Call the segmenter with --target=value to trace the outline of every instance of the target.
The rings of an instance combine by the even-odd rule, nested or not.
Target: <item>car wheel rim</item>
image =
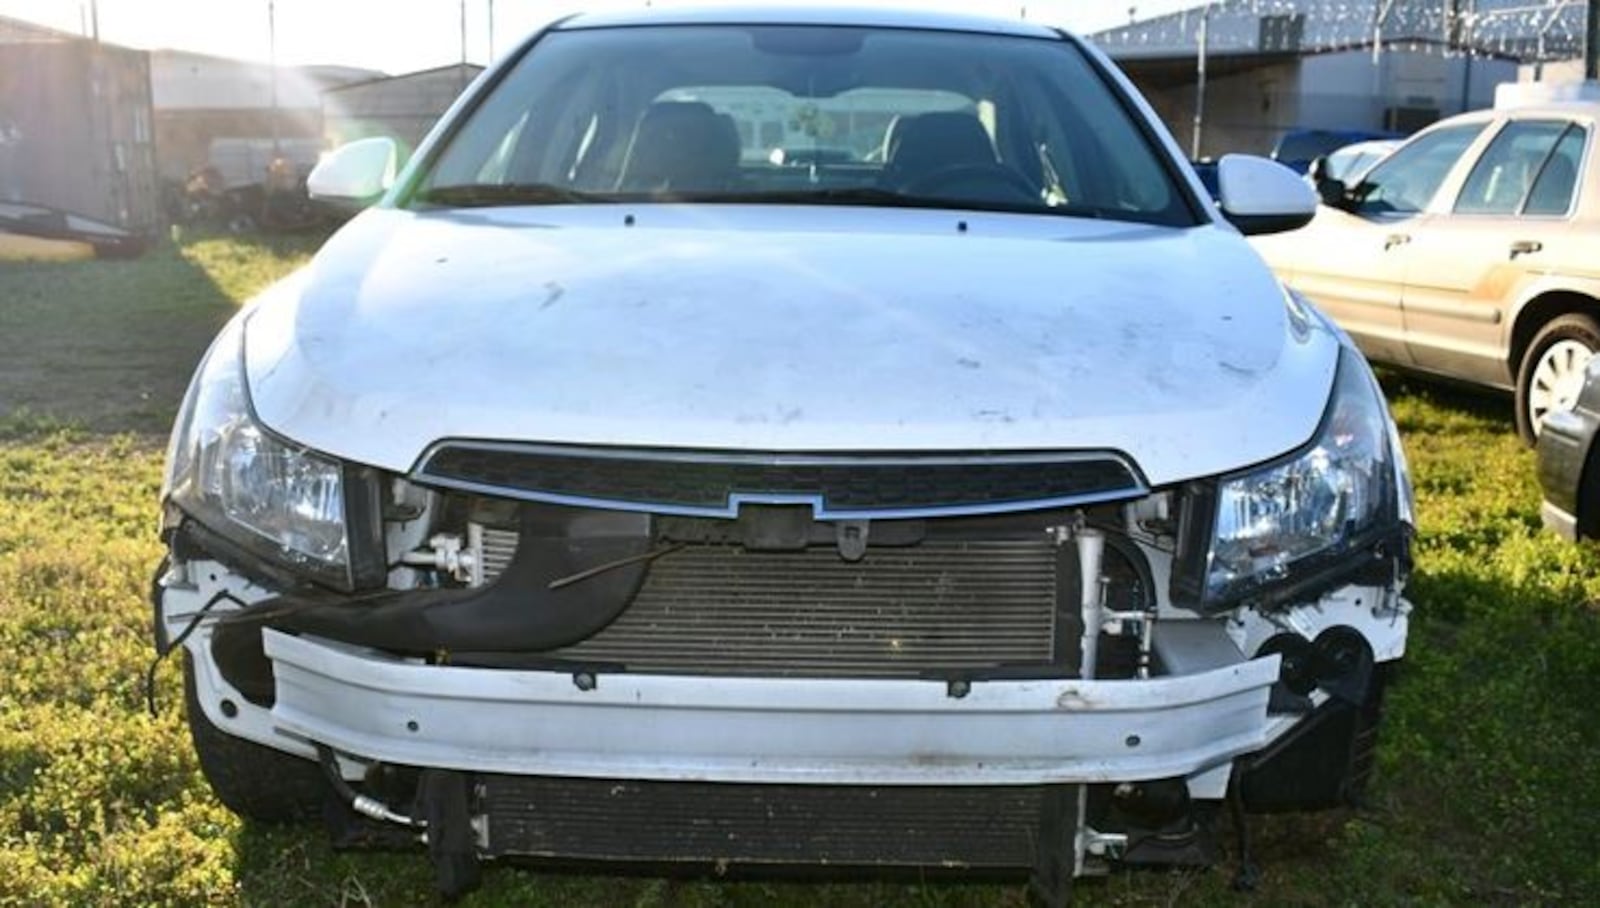
[[[1540,432],[1544,419],[1552,412],[1571,410],[1576,404],[1584,379],[1585,368],[1595,352],[1588,344],[1575,340],[1568,339],[1558,341],[1545,350],[1535,367],[1528,391],[1530,422],[1535,435]]]

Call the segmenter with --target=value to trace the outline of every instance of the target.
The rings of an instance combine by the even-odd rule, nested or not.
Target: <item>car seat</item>
[[[927,113],[898,119],[891,125],[888,136],[884,182],[891,187],[904,187],[940,171],[962,166],[995,165],[997,158],[990,137],[977,117],[967,111]]]
[[[736,127],[703,102],[655,102],[647,108],[636,125],[618,179],[617,190],[627,192],[714,192],[727,190],[737,179],[740,145]]]

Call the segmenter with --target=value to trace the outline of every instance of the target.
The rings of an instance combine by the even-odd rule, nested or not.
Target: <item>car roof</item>
[[[1545,116],[1564,118],[1580,118],[1595,119],[1600,118],[1600,102],[1582,101],[1552,102],[1529,105],[1519,105],[1501,108],[1497,111],[1510,117]]]
[[[1392,139],[1378,139],[1362,141],[1343,146],[1330,154],[1352,155],[1382,151],[1392,150],[1403,144],[1404,139],[1394,138]]]
[[[1555,101],[1526,104],[1519,104],[1493,108],[1487,108],[1463,113],[1439,121],[1439,123],[1481,121],[1546,117],[1561,119],[1579,119],[1592,121],[1600,118],[1600,102],[1586,101]]]
[[[1022,20],[900,7],[809,5],[730,5],[715,6],[645,7],[625,10],[581,13],[560,22],[555,29],[564,30],[655,25],[811,25],[925,29],[1048,38],[1059,37],[1060,32],[1054,28]]]

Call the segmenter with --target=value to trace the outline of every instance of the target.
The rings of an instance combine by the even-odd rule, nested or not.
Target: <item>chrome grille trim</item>
[[[956,455],[932,453],[810,454],[610,448],[452,440],[435,444],[421,458],[411,477],[420,484],[500,497],[562,505],[686,516],[735,518],[743,503],[809,505],[817,519],[886,519],[994,514],[1093,504],[1141,497],[1149,491],[1137,469],[1120,453],[1100,451],[1001,453],[988,455]]]

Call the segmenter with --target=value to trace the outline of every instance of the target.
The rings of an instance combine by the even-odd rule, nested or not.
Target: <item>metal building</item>
[[[1463,110],[1491,106],[1497,83],[1517,80],[1518,62],[1566,58],[1583,46],[1584,4],[1555,0],[1220,0],[1194,9],[1135,22],[1091,36],[1139,84],[1182,145],[1205,157],[1232,151],[1266,152],[1280,133],[1294,127],[1407,131]],[[1201,59],[1206,73],[1201,91]]]
[[[162,219],[156,175],[148,56],[143,52],[92,40],[0,16],[0,199],[34,203],[89,216],[138,231],[149,231],[159,226]]]
[[[332,147],[361,138],[384,136],[395,138],[408,150],[414,148],[455,99],[482,71],[482,67],[470,64],[455,64],[447,66],[345,85],[322,92],[322,114],[324,134]]]
[[[323,147],[321,92],[336,86],[368,80],[380,74],[370,70],[338,66],[273,67],[269,64],[177,50],[151,51],[151,81],[160,174],[165,181],[180,184],[201,167],[216,167],[228,186],[260,183],[274,154],[281,154],[302,169],[313,165]]]

